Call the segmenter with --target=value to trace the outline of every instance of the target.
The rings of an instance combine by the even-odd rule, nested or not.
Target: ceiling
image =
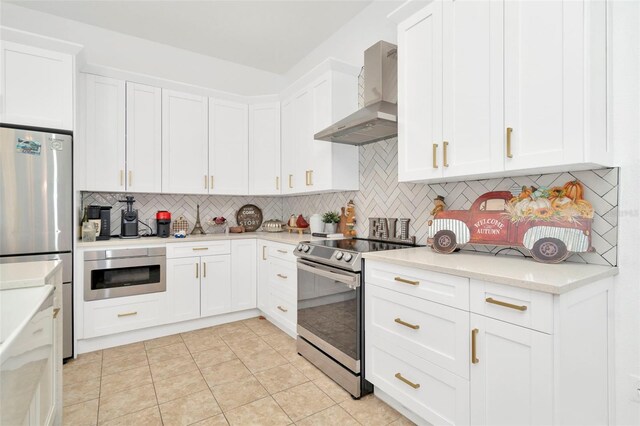
[[[368,5],[372,0],[296,0],[274,1],[270,0],[200,1],[159,1],[121,0],[11,1],[17,5],[160,43],[276,73],[283,74],[323,41]]]

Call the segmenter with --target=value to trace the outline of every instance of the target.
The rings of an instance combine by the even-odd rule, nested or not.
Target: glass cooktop
[[[409,248],[412,247],[416,247],[416,245],[394,243],[375,240],[362,239],[358,238],[351,239],[339,239],[335,240],[313,241],[309,243],[309,245],[322,246],[339,250],[356,252],[361,253]]]

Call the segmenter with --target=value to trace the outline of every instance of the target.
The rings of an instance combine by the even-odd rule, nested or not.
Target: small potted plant
[[[336,233],[337,225],[340,221],[340,217],[338,213],[329,211],[322,215],[322,220],[324,223],[324,229],[325,233],[329,234]]]

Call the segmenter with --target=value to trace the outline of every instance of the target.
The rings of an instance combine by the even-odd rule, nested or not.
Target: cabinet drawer
[[[470,301],[472,312],[514,324],[552,334],[553,330],[553,298],[551,294],[497,284],[479,280],[471,280]]]
[[[167,258],[177,258],[197,256],[203,256],[225,254],[230,254],[231,250],[230,240],[224,240],[220,241],[209,241],[201,243],[192,242],[168,243],[166,251]]]
[[[266,246],[266,257],[269,259],[278,259],[295,263],[296,259],[293,253],[296,246],[294,245],[283,244],[273,243],[268,243]]]
[[[396,292],[372,285],[367,288],[365,313],[366,317],[367,333],[373,336],[373,341],[384,347],[400,347],[445,369],[465,378],[469,379],[469,313],[464,311]]]
[[[165,293],[154,293],[152,294],[102,300],[84,303],[84,328],[85,338],[89,338],[138,329],[161,324],[166,316],[164,303],[165,299]]]
[[[297,315],[297,301],[293,298],[277,291],[270,290],[269,297],[268,312],[278,320],[289,325],[294,330],[296,329]]]
[[[365,271],[365,282],[413,296],[462,309],[469,310],[469,279],[413,268],[367,260]]]
[[[384,350],[376,346],[367,345],[366,379],[393,398],[431,424],[469,424],[469,381],[425,361],[406,351],[396,348],[393,352]]]
[[[269,261],[267,270],[268,276],[268,284],[270,288],[289,294],[295,299],[295,295],[297,294],[297,269],[295,263],[293,264],[277,260]]]

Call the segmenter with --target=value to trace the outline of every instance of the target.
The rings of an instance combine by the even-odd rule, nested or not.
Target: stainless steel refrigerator
[[[23,262],[58,259],[63,261],[63,356],[67,358],[73,356],[72,251],[73,242],[72,136],[61,132],[23,129],[1,125],[0,130],[0,263]]]

